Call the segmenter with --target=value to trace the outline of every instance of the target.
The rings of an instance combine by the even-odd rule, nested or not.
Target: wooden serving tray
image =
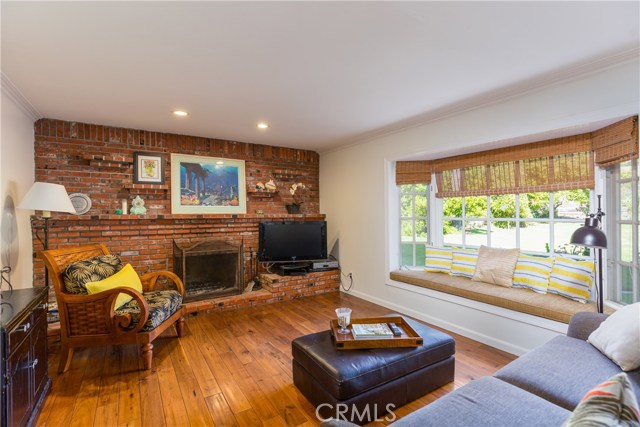
[[[350,331],[347,335],[338,333],[339,327],[337,318],[330,321],[330,331],[334,341],[336,349],[340,350],[359,349],[385,348],[417,347],[423,345],[423,338],[400,316],[387,316],[385,317],[359,318],[352,318],[350,325],[346,328]],[[385,338],[367,338],[355,339],[351,332],[352,324],[392,323],[393,322],[402,330],[403,334],[399,337]]]

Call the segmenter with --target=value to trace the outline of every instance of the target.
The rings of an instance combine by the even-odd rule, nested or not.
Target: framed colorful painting
[[[165,179],[164,166],[164,153],[140,152],[134,152],[134,177],[133,182],[137,184],[164,184]]]
[[[229,214],[246,213],[245,162],[241,160],[177,154],[171,154],[171,206],[173,214]]]

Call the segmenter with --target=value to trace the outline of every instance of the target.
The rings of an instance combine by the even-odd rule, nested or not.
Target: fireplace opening
[[[243,249],[242,244],[238,245],[220,240],[207,239],[198,241],[188,240],[174,240],[174,271],[182,280],[185,286],[185,302],[190,302],[230,295],[241,294],[244,288],[243,279],[243,264],[242,259]]]

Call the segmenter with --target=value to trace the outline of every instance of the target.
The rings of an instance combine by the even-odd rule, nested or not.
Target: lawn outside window
[[[482,245],[503,248],[519,248],[524,252],[532,254],[563,254],[581,257],[589,257],[589,249],[568,244],[571,234],[581,225],[589,211],[590,191],[586,189],[547,192],[485,196],[452,197],[443,199],[443,243],[448,246],[478,247]]]

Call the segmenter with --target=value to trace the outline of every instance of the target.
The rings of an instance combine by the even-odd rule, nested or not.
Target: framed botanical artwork
[[[133,182],[139,184],[164,184],[165,179],[164,166],[164,153],[142,152],[134,152],[134,177]]]
[[[246,213],[245,161],[241,160],[178,154],[171,154],[171,206],[173,214],[213,214]]]

